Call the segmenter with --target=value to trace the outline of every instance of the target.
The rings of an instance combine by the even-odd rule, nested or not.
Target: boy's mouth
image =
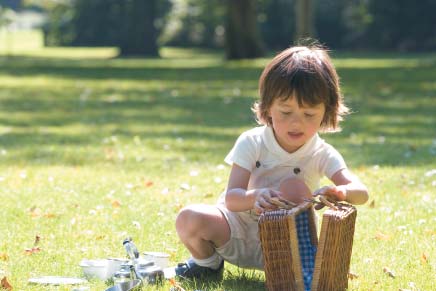
[[[305,134],[302,132],[288,132],[288,136],[290,136],[292,138],[299,138],[303,136]]]

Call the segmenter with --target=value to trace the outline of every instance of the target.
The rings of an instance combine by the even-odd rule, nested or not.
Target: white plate
[[[44,277],[35,278],[31,278],[27,281],[33,284],[54,285],[73,285],[86,283],[87,281],[84,280],[79,278],[66,277],[56,276],[42,276]]]

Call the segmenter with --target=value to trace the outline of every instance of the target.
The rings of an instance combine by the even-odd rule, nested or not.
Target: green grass
[[[117,59],[114,48],[43,48],[28,39],[39,37],[33,33],[25,37],[13,36],[23,47],[16,44],[0,47],[0,253],[0,277],[6,276],[16,290],[68,290],[72,288],[31,286],[26,281],[32,277],[46,275],[81,276],[80,259],[125,255],[121,243],[124,236],[131,235],[141,251],[164,251],[170,253],[172,264],[185,259],[188,253],[177,238],[174,225],[177,211],[185,205],[199,202],[214,203],[226,184],[229,168],[223,165],[223,159],[241,132],[255,125],[250,107],[257,96],[257,80],[268,59],[226,62],[219,53],[198,50],[163,48],[161,59]],[[369,186],[372,204],[359,206],[351,268],[358,278],[349,282],[349,290],[436,290],[436,280],[436,175],[429,172],[436,167],[436,54],[412,55],[335,53],[334,60],[340,75],[346,100],[355,112],[342,124],[343,132],[322,136],[341,152],[352,169]],[[227,263],[224,281],[219,284],[201,285],[191,284],[183,285],[190,290],[264,290],[263,273],[239,269]],[[26,256],[24,249],[32,247],[35,235],[41,235],[41,252]],[[90,290],[105,290],[107,284],[92,280]],[[385,266],[397,275],[393,279],[383,272]],[[160,290],[169,290],[167,282]]]

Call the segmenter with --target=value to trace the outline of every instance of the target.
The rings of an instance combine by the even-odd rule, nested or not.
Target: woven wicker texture
[[[320,235],[320,239],[318,244],[315,222],[315,216],[311,203],[304,203],[290,210],[279,210],[262,213],[259,220],[259,230],[264,259],[264,265],[267,291],[284,291],[289,290],[306,291],[311,290],[315,291],[346,290],[348,283],[347,276],[350,262],[356,215],[356,209],[349,205],[337,204],[338,210],[329,209],[324,212]]]
[[[310,284],[312,280],[316,250],[317,240],[316,230],[314,220],[314,214],[310,203],[305,203],[300,206],[289,210],[280,210],[263,213],[259,220],[259,226],[260,238],[263,252],[266,281],[267,290],[296,291],[310,290]]]
[[[352,206],[339,204],[338,210],[327,209],[323,215],[320,237],[316,258],[314,274],[312,284],[312,290],[327,291],[345,290],[348,286],[348,275],[351,258],[355,224],[357,213],[356,208]]]

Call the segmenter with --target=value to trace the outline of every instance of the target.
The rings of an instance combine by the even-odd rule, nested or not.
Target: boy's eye
[[[289,115],[293,112],[282,111],[281,114],[285,115]]]
[[[305,116],[310,118],[315,116],[315,114],[307,113],[304,114]]]

